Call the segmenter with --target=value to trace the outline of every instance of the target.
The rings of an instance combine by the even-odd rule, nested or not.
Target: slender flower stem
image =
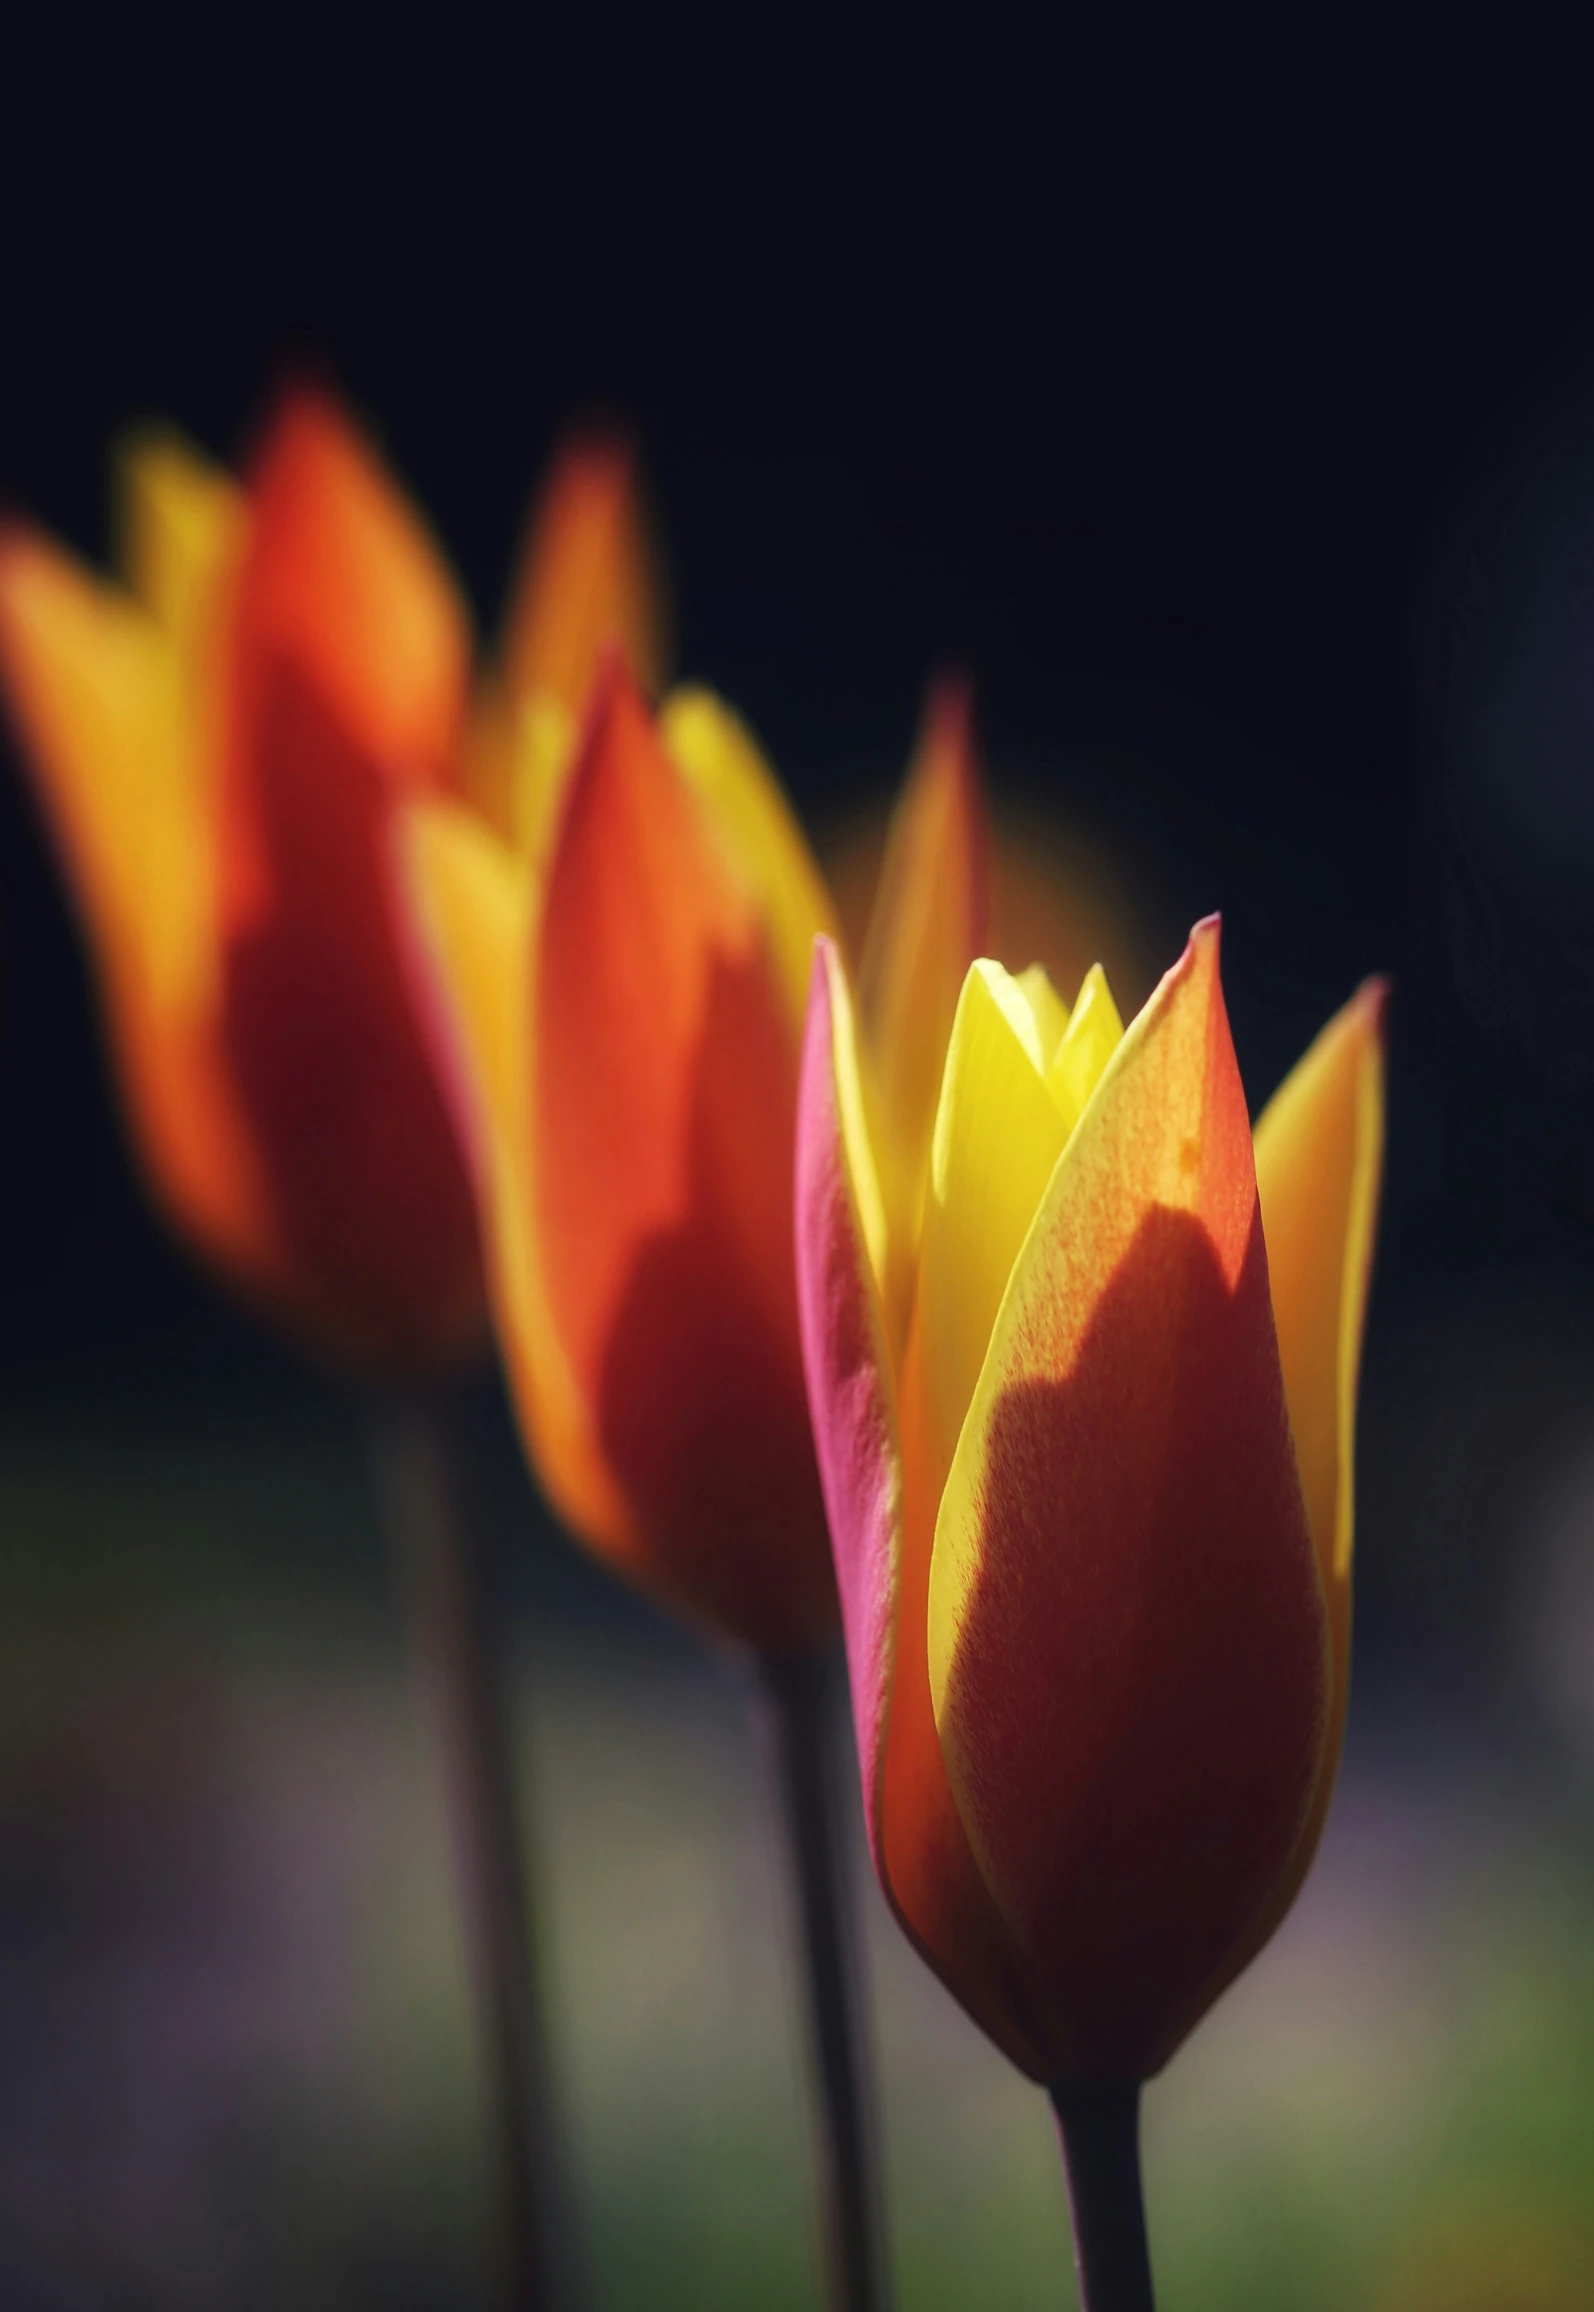
[[[507,2312],[545,2312],[563,2298],[555,2254],[557,2147],[532,1935],[532,1908],[522,1855],[502,1667],[493,1636],[480,1535],[472,1516],[452,1414],[441,1396],[425,1395],[385,1404],[373,1424],[374,1457],[384,1516],[407,1576],[417,1633],[444,1749],[456,1876],[490,2107],[498,2297]]]
[[[759,1702],[784,1828],[794,1906],[799,1914],[807,1978],[811,2054],[815,2075],[831,2304],[836,2312],[884,2312],[890,2299],[882,2244],[883,2220],[862,2042],[860,1969],[848,1918],[845,1861],[833,1806],[827,1745],[825,1661],[820,1654],[768,1654],[759,1659]]]
[[[1061,2140],[1074,2232],[1076,2265],[1082,2312],[1155,2312],[1143,2205],[1138,2140],[1139,2082],[1091,2083],[1061,2080],[1049,2089]]]

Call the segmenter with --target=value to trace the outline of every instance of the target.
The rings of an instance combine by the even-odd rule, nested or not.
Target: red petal
[[[802,1643],[835,1626],[836,1599],[802,1383],[792,1262],[792,1159],[797,1063],[794,1028],[764,927],[662,747],[640,696],[616,657],[599,677],[552,858],[536,970],[532,1127],[537,1155],[538,1219],[551,1307],[573,1369],[596,1409],[597,1433],[644,1538],[643,1571],[681,1605],[725,1633],[762,1647]]]

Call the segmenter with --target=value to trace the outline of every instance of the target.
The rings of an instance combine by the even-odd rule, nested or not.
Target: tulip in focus
[[[476,1170],[497,1328],[530,1456],[565,1521],[602,1555],[710,1631],[767,1655],[812,1646],[835,1628],[838,1604],[803,1384],[792,1257],[792,1156],[803,1018],[813,937],[834,927],[826,888],[778,786],[743,724],[707,691],[680,690],[655,714],[617,659],[598,676],[575,749],[525,757],[508,817],[523,839],[510,842],[456,803],[418,802],[406,819],[403,852],[438,1033]],[[897,816],[865,957],[866,1033],[893,1203],[907,1229],[922,1187],[936,1087],[963,972],[980,942],[984,842],[965,700],[952,688],[937,695]]]
[[[465,605],[433,544],[366,444],[330,399],[302,390],[284,400],[240,484],[167,433],[136,439],[120,463],[120,584],[105,584],[34,528],[12,520],[0,532],[0,681],[88,938],[123,1106],[146,1179],[176,1226],[241,1287],[341,1361],[384,1373],[439,1370],[480,1338],[484,1298],[472,1189],[413,1009],[391,888],[389,822],[401,797],[461,791],[491,809],[516,749],[558,743],[603,642],[617,638],[653,679],[658,628],[623,454],[582,447],[559,465],[530,539],[498,664],[472,698],[472,643]]]
[[[1205,922],[1126,1033],[1099,970],[1069,1012],[1044,975],[977,961],[965,978],[940,1087],[921,1224],[900,1240],[848,977],[832,945],[816,950],[799,1102],[796,1229],[805,1368],[841,1594],[869,1840],[882,1887],[907,1934],[971,2014],[1026,2073],[1044,2083],[1138,2082],[1155,2072],[1276,1927],[1310,1867],[1331,1794],[1341,1742],[1349,1661],[1353,1438],[1357,1373],[1381,1160],[1383,986],[1370,981],[1322,1033],[1251,1130],[1225,1015],[1216,920]]]

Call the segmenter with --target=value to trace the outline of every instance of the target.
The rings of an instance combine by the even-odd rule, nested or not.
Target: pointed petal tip
[[[953,668],[936,673],[927,687],[921,727],[920,752],[940,764],[957,791],[972,830],[983,822],[984,788],[976,731],[973,680],[965,671]]]
[[[262,489],[279,484],[289,474],[302,484],[306,472],[325,484],[330,476],[345,488],[351,478],[378,481],[380,487],[402,501],[405,516],[413,518],[410,504],[389,472],[379,432],[330,380],[310,366],[300,365],[279,376],[255,422],[248,428],[236,471],[246,491],[257,500]]]
[[[540,501],[542,518],[563,513],[565,518],[585,508],[585,518],[624,517],[628,509],[635,515],[642,490],[641,456],[635,434],[621,422],[577,423],[556,442]]]
[[[558,442],[527,520],[499,644],[506,678],[513,693],[556,695],[573,715],[579,715],[602,644],[618,640],[651,699],[661,693],[671,657],[669,604],[663,559],[644,490],[641,455],[625,424],[602,419],[573,426]]]
[[[624,693],[629,692],[640,701],[641,692],[621,645],[612,639],[600,645],[595,655],[584,720],[586,727],[600,726]]]
[[[626,487],[636,481],[639,463],[636,436],[627,425],[600,420],[578,423],[565,432],[556,445],[552,462],[553,485],[564,479],[611,483]]]
[[[633,676],[621,645],[608,641],[598,651],[580,715],[566,777],[563,815],[568,813],[573,797],[586,786],[607,738],[615,715],[629,702],[648,714],[647,702]]]
[[[1190,931],[1185,948],[1174,963],[1166,970],[1158,987],[1145,1007],[1145,1012],[1151,1012],[1161,997],[1171,992],[1197,973],[1219,976],[1222,918],[1220,912],[1214,911],[1195,922]]]
[[[828,986],[841,968],[841,959],[838,941],[832,934],[821,930],[816,932],[813,937],[811,987]]]
[[[197,461],[201,455],[191,436],[170,419],[154,414],[140,414],[121,425],[112,438],[109,461],[114,481],[118,481],[129,472],[146,464],[167,460]],[[203,460],[208,468],[212,463],[208,458]]]
[[[931,678],[927,688],[923,720],[927,731],[956,742],[961,750],[971,751],[974,733],[974,689],[972,677],[962,668],[950,667],[939,671]]]
[[[836,939],[823,931],[814,934],[808,995],[801,1033],[799,1110],[805,1112],[814,1095],[809,1071],[822,1070],[833,1080],[837,1013],[848,1001],[845,965]]]
[[[1388,974],[1374,974],[1365,979],[1358,988],[1351,1002],[1365,1023],[1369,1035],[1382,1047],[1387,1047],[1389,1028],[1389,1015],[1393,992],[1393,982]]]
[[[279,376],[250,432],[242,469],[251,479],[281,453],[284,445],[307,435],[347,435],[355,430],[350,410],[328,381],[308,367],[295,367]]]

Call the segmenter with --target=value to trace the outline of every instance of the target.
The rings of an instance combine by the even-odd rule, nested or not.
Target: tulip
[[[1340,1754],[1348,1671],[1356,1381],[1381,1159],[1383,985],[1370,981],[1326,1028],[1251,1130],[1222,999],[1217,920],[1205,922],[1126,1033],[1099,970],[1069,1012],[1044,976],[977,961],[964,982],[940,1088],[922,1222],[910,1246],[894,1246],[848,976],[833,946],[816,950],[799,1101],[796,1225],[804,1361],[842,1603],[868,1835],[881,1887],[907,1935],[977,2022],[1059,2106],[1088,2303],[1149,2303],[1149,2273],[1135,2274],[1134,2097],[1281,1920],[1310,1866]]]
[[[837,1627],[837,1599],[802,1372],[791,1248],[792,1149],[811,942],[833,928],[829,898],[801,833],[748,730],[705,690],[679,690],[656,717],[617,658],[598,677],[575,752],[527,760],[517,818],[548,838],[516,847],[456,803],[418,801],[406,815],[401,844],[439,1047],[475,1167],[497,1329],[530,1457],[559,1513],[598,1553],[714,1635],[767,1655],[814,1645]],[[953,690],[938,694],[899,811],[865,959],[874,1083],[889,1132],[893,1208],[917,1209],[939,1072],[964,970],[978,943],[983,852],[965,701]]]
[[[814,1694],[801,1665],[838,1624],[835,1582],[804,1391],[792,1255],[792,1160],[801,1037],[814,936],[831,930],[831,902],[778,786],[743,724],[706,691],[678,691],[656,717],[617,659],[598,676],[574,756],[527,756],[512,817],[532,834],[518,848],[455,804],[418,801],[405,816],[401,855],[414,901],[419,961],[476,1174],[495,1321],[527,1449],[557,1510],[593,1550],[708,1632],[759,1657],[774,1689],[775,1738],[804,1907],[837,2192],[831,2223],[840,2301],[869,2302],[873,2254],[836,1943],[835,1897],[814,1759]],[[922,1199],[935,1092],[963,974],[980,941],[984,841],[965,697],[949,688],[936,695],[898,812],[864,960],[866,1035],[888,1166],[885,1188],[905,1232]]]
[[[121,461],[122,585],[106,585],[28,524],[0,528],[0,681],[89,939],[114,1067],[137,1154],[159,1204],[210,1261],[340,1362],[375,1372],[431,1372],[454,1361],[480,1337],[484,1306],[473,1196],[414,1012],[389,885],[389,820],[402,795],[491,786],[486,706],[470,710],[470,628],[459,594],[424,530],[333,402],[298,391],[278,411],[240,485],[169,433],[137,437]],[[623,456],[593,447],[572,451],[558,471],[528,548],[493,696],[500,726],[519,714],[569,715],[611,630],[651,669],[654,631]]]
[[[334,402],[297,391],[281,406],[240,483],[167,433],[134,440],[121,470],[122,585],[104,584],[30,526],[0,527],[0,680],[86,932],[123,1107],[147,1182],[169,1218],[232,1283],[336,1362],[372,1378],[431,1386],[484,1337],[486,1310],[473,1188],[411,995],[408,934],[391,883],[392,821],[406,796],[457,793],[485,812],[503,811],[518,759],[562,746],[600,650],[615,641],[655,679],[661,629],[626,451],[578,443],[561,457],[530,533],[498,657],[471,694],[471,635],[462,599],[422,526]],[[378,1435],[387,1512],[414,1570],[454,1776],[460,1868],[496,2111],[506,2289],[516,2306],[547,2300],[548,2132],[503,1704],[469,1535],[454,1498],[453,1441],[437,1395],[409,1399]]]

